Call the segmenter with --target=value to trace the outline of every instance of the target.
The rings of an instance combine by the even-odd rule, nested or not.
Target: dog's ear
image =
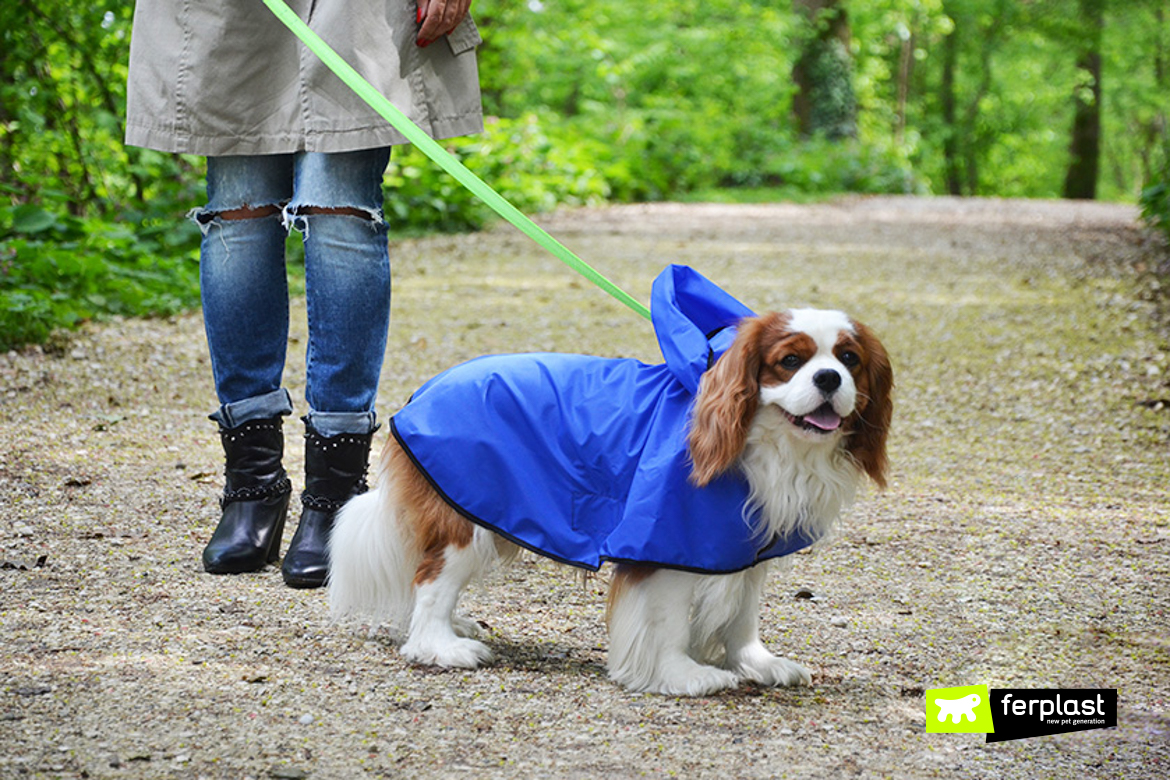
[[[779,323],[779,314],[771,314],[760,317],[746,318],[739,323],[735,340],[731,346],[703,376],[693,410],[688,441],[693,468],[690,480],[697,486],[704,487],[732,466],[744,448],[749,428],[758,406],[761,342],[766,331]]]
[[[894,381],[892,367],[886,350],[874,334],[864,324],[853,322],[857,338],[865,353],[864,369],[861,375],[858,390],[858,410],[852,423],[850,434],[845,443],[846,448],[858,464],[879,487],[886,487],[885,473],[888,465],[886,445],[892,414]]]

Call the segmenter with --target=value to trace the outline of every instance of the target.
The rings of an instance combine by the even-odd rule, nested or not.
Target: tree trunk
[[[963,195],[961,162],[959,147],[960,128],[957,123],[955,80],[958,59],[959,43],[959,29],[958,20],[952,16],[955,26],[943,41],[943,53],[941,91],[940,99],[944,125],[944,134],[943,145],[945,181],[947,193],[951,195]]]
[[[1080,0],[1080,12],[1084,26],[1083,37],[1077,59],[1077,67],[1084,77],[1074,93],[1074,115],[1070,145],[1070,162],[1064,184],[1063,196],[1074,199],[1095,199],[1096,193],[1100,154],[1101,114],[1101,45],[1104,22],[1103,13],[1104,0]]]
[[[793,103],[800,134],[807,136],[821,133],[832,140],[856,136],[857,106],[852,82],[853,70],[850,52],[850,29],[847,15],[840,0],[793,0],[795,9],[807,26],[807,35],[800,56],[793,69],[793,77],[798,89]]]

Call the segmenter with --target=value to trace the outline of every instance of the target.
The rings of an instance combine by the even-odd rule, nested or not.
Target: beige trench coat
[[[212,156],[285,153],[300,151],[337,152],[401,144],[406,141],[296,39],[260,0],[137,0],[130,51],[126,143],[164,151]],[[416,0],[288,0],[290,7],[369,82],[433,138],[447,138],[483,130],[475,47],[482,41],[470,16],[446,38],[421,49],[417,44]]]

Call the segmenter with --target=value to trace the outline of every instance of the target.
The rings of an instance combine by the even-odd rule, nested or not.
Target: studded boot
[[[222,516],[202,555],[203,569],[212,574],[227,574],[257,571],[277,559],[292,487],[282,466],[283,444],[282,417],[247,421],[234,428],[219,427],[225,455],[225,485],[221,501]]]
[[[282,572],[285,583],[292,588],[317,588],[324,584],[328,568],[328,541],[337,513],[349,499],[367,491],[366,477],[373,431],[366,434],[342,434],[330,437],[322,436],[306,418],[305,490],[302,496],[303,512],[296,532],[284,557]]]

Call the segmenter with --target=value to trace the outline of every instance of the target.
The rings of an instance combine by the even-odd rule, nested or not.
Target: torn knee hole
[[[286,226],[301,232],[303,236],[307,238],[309,234],[309,223],[312,218],[324,216],[341,216],[357,218],[362,221],[372,230],[382,229],[385,224],[380,210],[348,206],[328,207],[324,206],[299,205],[286,208],[284,218]]]
[[[297,208],[294,213],[295,216],[324,215],[341,215],[357,217],[373,221],[373,217],[369,210],[351,207],[331,207],[303,206]]]
[[[252,206],[246,205],[239,208],[221,211],[210,216],[229,221],[261,218],[278,215],[282,212],[280,205]]]
[[[251,219],[257,219],[281,215],[281,205],[256,206],[245,205],[241,207],[219,211],[204,209],[194,209],[188,213],[188,217],[192,219],[199,225],[205,235],[214,223],[225,221],[239,221]]]

